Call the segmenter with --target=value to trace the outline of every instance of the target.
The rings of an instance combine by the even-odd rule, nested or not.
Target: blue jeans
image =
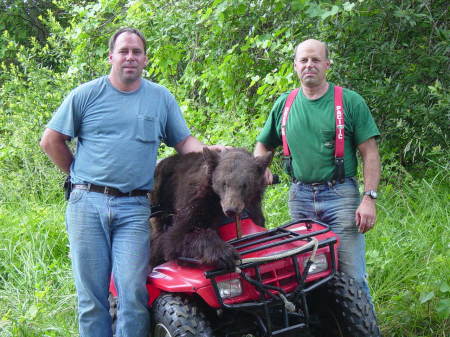
[[[339,269],[354,278],[370,298],[369,290],[366,277],[365,250],[365,240],[363,234],[358,232],[355,220],[355,214],[360,202],[360,198],[357,181],[353,178],[346,178],[343,184],[332,185],[324,184],[316,185],[306,184],[299,182],[292,184],[289,194],[289,206],[291,217],[295,220],[302,218],[310,218],[319,220],[330,225],[332,230],[340,237],[339,259]]]
[[[112,322],[109,312],[108,291],[111,272],[113,272],[119,298],[118,319],[116,329],[116,337],[147,337],[149,333],[150,319],[147,305],[148,295],[145,284],[149,269],[149,243],[150,231],[149,226],[150,206],[149,201],[145,196],[129,197],[116,197],[75,188],[71,193],[66,212],[66,221],[71,253],[73,271],[78,298],[79,329],[81,337],[112,337]]]

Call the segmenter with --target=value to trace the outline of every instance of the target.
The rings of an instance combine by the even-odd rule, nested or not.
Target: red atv
[[[291,337],[309,336],[314,337],[380,337],[373,308],[368,299],[350,277],[337,271],[338,263],[337,251],[339,240],[326,224],[309,219],[291,222],[271,230],[258,226],[249,218],[243,218],[238,225],[231,220],[218,227],[221,238],[235,246],[243,258],[234,270],[218,270],[213,267],[199,264],[195,260],[182,258],[159,265],[148,275],[147,286],[152,317],[152,337],[179,337],[183,336],[200,337],[264,337],[268,336]],[[111,312],[114,321],[117,313],[117,292],[112,279],[110,287]]]

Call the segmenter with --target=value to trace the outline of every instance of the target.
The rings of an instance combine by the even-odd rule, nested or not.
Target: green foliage
[[[383,186],[378,204],[378,217],[376,229],[368,234],[367,256],[369,280],[377,306],[379,319],[384,327],[384,336],[446,336],[450,328],[449,314],[450,308],[450,295],[449,291],[450,277],[450,235],[448,229],[450,214],[446,205],[449,199],[448,172],[437,175],[432,179],[418,181],[406,179],[402,191],[390,184]]]
[[[258,130],[262,126],[274,100],[279,94],[296,86],[296,80],[292,70],[292,55],[295,44],[308,37],[316,37],[328,41],[334,63],[330,75],[331,80],[360,92],[368,101],[383,133],[383,152],[395,155],[391,159],[410,170],[415,167],[422,169],[429,159],[438,160],[442,163],[448,162],[449,106],[448,74],[449,34],[447,18],[448,9],[445,1],[426,2],[404,1],[399,4],[388,0],[356,2],[336,1],[332,3],[307,1],[236,1],[178,1],[176,6],[170,6],[165,2],[155,1],[147,5],[149,29],[144,24],[143,29],[150,37],[150,75],[157,81],[166,85],[180,97],[190,122],[194,129],[208,141],[222,141],[251,147]]]
[[[367,236],[367,259],[370,285],[383,335],[394,337],[446,337],[450,327],[449,314],[450,286],[450,235],[448,229],[449,217],[448,206],[448,175],[438,175],[434,180],[406,181],[403,191],[392,185],[384,186],[381,190],[377,226]],[[0,203],[0,303],[0,337],[11,337],[50,336],[55,337],[77,336],[75,298],[66,237],[62,202],[44,203],[24,200],[20,203]],[[288,220],[286,206],[287,184],[283,183],[279,186],[273,186],[268,189],[265,200],[265,210],[270,226],[276,226]]]
[[[448,316],[450,309],[448,269],[448,204],[449,122],[449,60],[448,1],[388,0],[343,1],[269,0],[161,0],[39,1],[0,0],[0,243],[0,336],[70,336],[75,334],[74,303],[73,293],[61,209],[63,177],[39,149],[38,142],[46,123],[65,95],[74,87],[109,71],[107,43],[111,34],[119,27],[132,26],[142,30],[148,39],[149,65],[145,71],[146,77],[167,87],[175,94],[193,134],[207,143],[220,143],[252,149],[256,138],[279,94],[299,85],[291,65],[295,44],[308,37],[328,41],[333,63],[328,75],[331,81],[356,90],[367,100],[382,132],[381,150],[384,170],[379,227],[368,235],[368,260],[374,296],[385,336],[444,336],[449,330]],[[271,227],[288,220],[286,207],[287,181],[267,191],[265,211]],[[286,180],[277,155],[271,167]],[[162,146],[161,155],[169,153],[170,149]],[[28,16],[30,24],[23,24]]]
[[[45,45],[50,34],[55,32],[47,25],[46,18],[49,16],[58,17],[58,23],[66,26],[68,23],[69,16],[65,7],[55,1],[41,0],[0,0],[0,59],[7,63],[16,62],[15,51],[10,49],[7,45],[11,41],[29,47],[33,44]],[[78,4],[83,5],[94,0],[73,0],[70,5]],[[48,58],[41,60],[42,63],[49,64],[55,60],[49,56]]]
[[[40,64],[35,60],[44,59],[49,55],[53,56],[55,52],[50,46],[55,42],[51,40],[43,47],[35,43],[28,49],[10,42],[9,48],[17,49],[16,56],[19,65],[1,63],[0,83],[4,82],[0,92],[0,136],[2,140],[0,144],[0,160],[2,164],[0,168],[0,199],[7,199],[10,194],[7,190],[12,186],[23,195],[42,196],[45,201],[49,197],[53,199],[51,190],[56,188],[54,172],[48,170],[49,162],[42,154],[37,146],[44,126],[69,89],[75,84],[74,78],[67,74],[61,73],[56,73],[51,69]]]
[[[448,10],[445,1],[421,2],[410,0],[397,3],[390,1],[305,1],[181,0],[176,2],[103,0],[99,2],[76,2],[65,0],[39,18],[49,36],[42,51],[37,48],[41,43],[30,41],[31,48],[24,49],[6,31],[1,39],[8,42],[3,50],[9,55],[15,54],[16,68],[3,68],[1,101],[17,106],[22,100],[15,87],[22,77],[36,76],[40,81],[27,83],[27,92],[34,93],[38,109],[46,106],[38,104],[51,90],[56,99],[50,101],[51,109],[41,115],[33,130],[40,128],[63,96],[74,86],[108,72],[106,41],[119,26],[134,26],[142,30],[148,38],[149,66],[145,75],[169,88],[177,97],[193,133],[207,143],[221,143],[252,148],[256,137],[278,95],[298,85],[292,69],[293,47],[302,39],[314,37],[328,41],[334,63],[329,75],[331,80],[360,92],[367,100],[383,133],[382,150],[385,165],[393,167],[399,164],[411,172],[421,172],[430,160],[444,165],[448,164],[449,105],[448,74],[449,32],[446,17]],[[14,117],[29,120],[29,112],[14,108]],[[41,84],[43,78],[50,79],[46,86]],[[54,15],[65,12],[61,20]]]
[[[16,0],[0,0],[0,32],[2,33],[8,31],[16,42],[27,44],[32,36],[41,42],[45,42],[48,32],[44,25],[40,20],[40,16],[48,10],[55,10],[56,8],[52,2],[37,0],[26,1]],[[0,47],[0,57],[3,58],[5,54],[5,50]]]
[[[75,318],[75,298],[70,265],[70,260],[68,256],[67,240],[64,230],[64,219],[61,210],[62,204],[47,205],[24,201],[20,204],[8,205],[0,205],[0,239],[2,243],[0,250],[0,337],[40,337],[44,336],[53,337],[72,336],[76,335],[77,328]]]
[[[380,126],[383,136],[383,152],[396,155],[396,160],[409,169],[416,167],[422,169],[430,156],[444,163],[448,162],[448,154],[445,150],[449,145],[449,72],[449,53],[448,6],[445,1],[424,2],[420,1],[404,1],[400,3],[388,1],[364,1],[353,8],[357,15],[344,16],[333,20],[335,31],[327,34],[326,41],[338,41],[332,46],[336,52],[334,57],[336,72],[339,76],[339,82],[360,92],[368,101]]]

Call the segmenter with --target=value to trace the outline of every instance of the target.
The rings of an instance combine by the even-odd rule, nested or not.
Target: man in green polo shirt
[[[344,166],[345,178],[342,183],[335,179],[335,155],[334,84],[327,82],[326,73],[330,66],[326,43],[311,39],[300,43],[295,50],[294,68],[301,82],[301,88],[291,107],[286,127],[286,135],[292,158],[293,181],[289,197],[289,209],[293,219],[312,218],[328,223],[339,236],[341,241],[339,252],[339,269],[355,278],[370,299],[366,277],[364,233],[373,228],[376,220],[376,192],[380,176],[380,162],[376,138],[380,133],[364,100],[360,95],[349,89],[343,89],[343,101],[345,121]],[[281,133],[282,112],[289,93],[285,93],[276,101],[263,129],[257,138],[257,142],[254,152],[255,156],[262,155],[282,144]],[[361,199],[356,179],[357,165],[356,149],[360,153],[363,161],[364,193]],[[272,174],[268,170],[265,177],[268,183],[272,183]]]

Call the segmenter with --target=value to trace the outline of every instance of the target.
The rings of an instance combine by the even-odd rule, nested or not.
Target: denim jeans
[[[338,235],[340,240],[339,257],[339,269],[354,278],[370,298],[369,290],[366,277],[365,250],[365,242],[364,235],[358,232],[355,220],[355,214],[360,202],[360,198],[357,181],[353,178],[346,178],[344,183],[332,185],[324,184],[317,185],[305,184],[298,182],[292,184],[289,194],[289,209],[293,220],[304,218],[310,218],[318,220],[330,225],[332,230]]]
[[[81,337],[112,337],[112,322],[109,312],[108,291],[111,272],[113,272],[119,298],[118,317],[116,332],[116,337],[147,337],[149,333],[150,319],[147,305],[148,296],[145,284],[149,269],[149,241],[150,233],[148,220],[150,215],[150,208],[149,201],[145,196],[129,197],[116,197],[75,188],[71,193],[66,212],[66,221],[71,253],[73,271],[78,298],[79,329]]]

